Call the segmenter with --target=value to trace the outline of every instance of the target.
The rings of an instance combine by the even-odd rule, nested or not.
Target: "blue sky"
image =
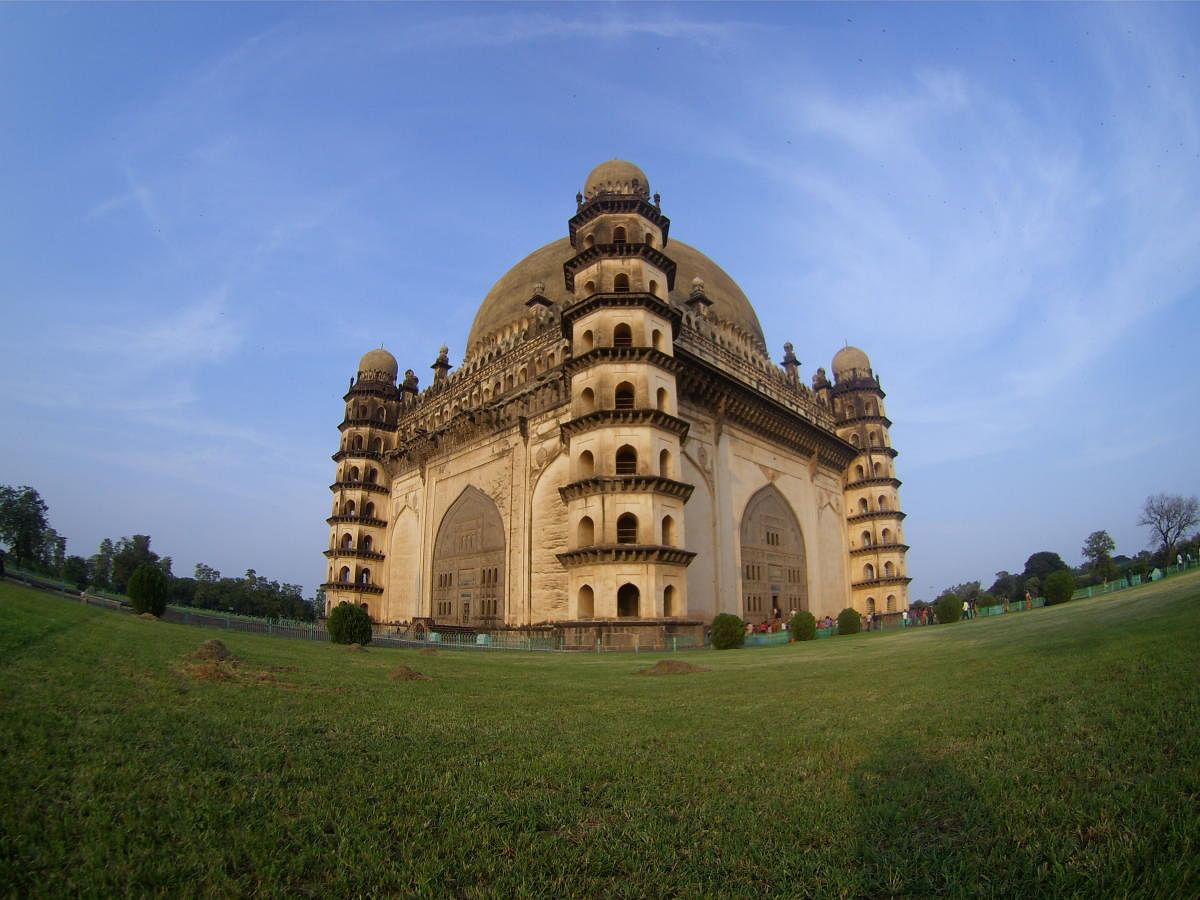
[[[1148,493],[1197,493],[1200,391],[1194,356],[1200,325],[1200,5],[252,5],[0,5],[0,12],[0,307],[8,340],[0,375],[0,482],[37,486],[71,552],[91,554],[102,537],[146,532],[184,575],[200,560],[233,575],[253,566],[263,575],[312,587],[321,579],[341,394],[362,353],[382,342],[425,381],[441,342],[458,362],[471,321],[489,286],[526,253],[562,235],[587,171],[607,157],[630,158],[646,170],[678,237],[708,253],[739,282],[756,307],[773,354],[792,340],[807,378],[847,341],[866,349],[887,390],[916,599],[958,582],[1020,567],[1031,552],[1052,549],[1074,563],[1089,531],[1106,528],[1126,554],[1146,545],[1136,514]]]

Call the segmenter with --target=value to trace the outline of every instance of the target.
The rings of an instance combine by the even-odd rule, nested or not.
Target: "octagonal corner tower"
[[[381,348],[364,356],[348,393],[338,452],[326,590],[329,603],[361,603],[381,627],[514,632],[551,639],[565,647],[652,646],[702,639],[704,624],[723,611],[766,627],[803,608],[821,617],[874,599],[874,583],[864,585],[851,530],[859,531],[860,449],[851,439],[865,422],[844,413],[858,402],[883,398],[868,364],[839,352],[832,386],[819,369],[811,390],[802,383],[791,343],[778,365],[770,359],[756,313],[734,279],[703,253],[677,240],[644,171],[632,163],[614,160],[599,164],[586,178],[564,236],[533,251],[495,282],[478,309],[457,368],[446,346],[437,351],[428,387]],[[898,519],[892,518],[889,574],[906,586]]]

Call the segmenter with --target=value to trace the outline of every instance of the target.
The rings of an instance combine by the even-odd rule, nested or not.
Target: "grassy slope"
[[[635,676],[652,657],[368,652],[146,621],[0,585],[0,720],[4,740],[0,795],[0,893],[330,893],[749,894],[1030,893],[1195,895],[1199,893],[1200,689],[1200,574],[1037,612],[896,634],[856,636],[782,648],[679,656],[712,669],[704,674],[658,678]],[[297,666],[275,676],[290,685],[199,681],[180,671],[185,654],[213,635],[253,666]],[[431,675],[431,682],[391,682],[388,672],[402,661]]]

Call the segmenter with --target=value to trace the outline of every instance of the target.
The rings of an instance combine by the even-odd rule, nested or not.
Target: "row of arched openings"
[[[612,283],[612,293],[626,293],[631,291],[631,285],[629,275],[625,273],[619,273],[614,276]],[[584,284],[584,296],[590,296],[598,292],[598,283],[593,279],[589,279]],[[646,292],[657,297],[659,293],[659,283],[652,278],[648,283]]]
[[[863,576],[866,581],[874,580],[877,576],[875,566],[870,563],[866,563],[863,568]],[[882,571],[882,577],[886,578],[894,576],[897,572],[896,567],[890,560],[884,563]]]
[[[367,450],[367,445],[363,435],[355,435],[352,437],[348,437],[343,443],[343,449],[352,450]],[[381,452],[383,444],[381,437],[375,437],[370,440],[369,447],[370,451],[375,452]]]
[[[896,612],[897,601],[894,595],[888,595],[886,599],[886,612]],[[873,615],[878,611],[876,601],[874,597],[868,597],[866,601],[867,612]]]
[[[621,445],[613,456],[613,472],[618,475],[638,475],[638,454],[636,449],[630,445]],[[578,479],[585,479],[594,477],[596,473],[595,458],[591,451],[583,450],[578,457]],[[672,454],[668,449],[662,449],[659,454],[658,475],[665,478],[672,477],[673,465]]]
[[[616,225],[612,229],[610,242],[614,244],[623,244],[628,243],[627,230],[625,225]],[[595,247],[597,231],[593,231],[584,238],[584,244],[586,248]],[[649,246],[653,246],[655,238],[652,232],[647,231],[643,233],[643,243]]]
[[[371,585],[371,570],[366,567],[359,568],[355,574],[349,566],[344,566],[339,570],[336,582],[346,584]],[[330,573],[332,577],[332,569]]]
[[[883,528],[880,534],[879,541],[879,545],[890,545],[893,541],[893,534],[889,528]],[[874,539],[872,535],[868,530],[861,533],[861,546],[868,547],[874,545]]]
[[[621,544],[639,544],[639,520],[635,514],[626,512],[619,516],[616,523],[616,543]],[[593,546],[596,542],[596,531],[593,519],[589,516],[583,516],[579,521],[577,527],[577,542],[580,547]],[[667,514],[661,521],[661,545],[666,546],[676,546],[677,539],[675,518]],[[652,537],[647,543],[653,543]]]
[[[882,494],[878,496],[876,510],[879,511],[888,511],[890,508],[890,502],[888,496]],[[860,498],[858,502],[858,513],[866,513],[871,511],[869,505],[867,498]]]
[[[643,614],[640,607],[641,590],[632,583],[625,583],[617,589],[617,614],[618,618],[639,617]],[[590,619],[595,617],[595,591],[590,585],[585,584],[580,587],[577,596],[577,617],[581,619]],[[678,590],[671,584],[663,589],[663,615],[669,617],[681,615]]]
[[[358,467],[354,465],[343,471],[339,481],[350,483],[357,483],[376,484],[378,479],[378,470],[372,467],[368,467],[363,474]]]
[[[634,346],[632,329],[630,325],[622,322],[614,326],[611,346],[621,348]],[[592,330],[588,329],[581,333],[579,340],[581,353],[589,351],[598,346],[596,337]],[[661,350],[663,343],[663,335],[660,329],[654,328],[651,334],[651,348]]]
[[[335,500],[334,514],[350,517],[356,516],[358,508],[354,500],[347,500],[341,504],[340,510]],[[376,509],[374,502],[368,502],[363,505],[361,513],[361,518],[375,518]]]

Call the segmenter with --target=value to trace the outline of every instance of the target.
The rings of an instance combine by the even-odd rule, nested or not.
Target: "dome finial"
[[[640,197],[648,200],[650,196],[650,184],[646,175],[637,165],[624,160],[614,159],[602,163],[594,168],[585,181],[584,198],[589,201],[600,195],[608,194]]]

